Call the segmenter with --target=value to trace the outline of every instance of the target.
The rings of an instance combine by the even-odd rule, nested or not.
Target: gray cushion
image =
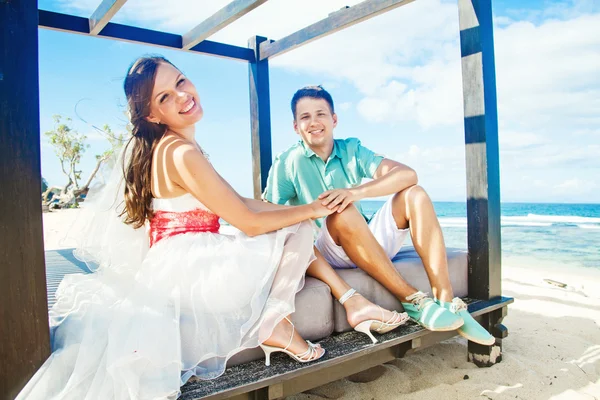
[[[390,310],[404,311],[399,300],[398,300],[380,284],[360,269],[341,269],[337,271],[347,283],[372,302]],[[401,250],[393,260],[394,265],[407,282],[421,291],[431,293],[431,288],[427,276],[420,258],[412,246],[407,246]],[[448,248],[447,252],[450,277],[455,296],[467,296],[468,281],[467,258],[467,251],[462,249],[456,249]],[[334,304],[335,332],[343,332],[351,330],[346,318],[345,309],[336,300]]]
[[[306,340],[319,340],[328,336],[334,332],[344,332],[352,329],[347,322],[344,308],[332,297],[329,286],[314,278],[307,277],[304,288],[296,295],[296,311],[291,318],[298,331]],[[403,311],[401,303],[380,284],[360,269],[339,269],[339,273],[346,282],[371,301],[391,310]],[[408,282],[419,290],[431,293],[431,288],[421,260],[413,247],[407,246],[400,251],[393,261],[396,268]],[[467,296],[467,250],[449,248],[447,251],[451,283],[456,296]],[[246,350],[236,355],[229,360],[228,365],[231,366],[262,358],[264,354],[260,348]]]
[[[333,300],[329,286],[321,281],[311,277],[306,277],[304,288],[297,294],[295,305],[296,310],[291,319],[300,335],[305,339],[313,341],[319,340],[329,336],[333,333],[334,327]],[[229,366],[235,365],[261,358],[265,356],[260,348],[255,348],[242,351],[230,359],[228,363]]]

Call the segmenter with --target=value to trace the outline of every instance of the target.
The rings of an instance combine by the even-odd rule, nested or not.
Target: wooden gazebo
[[[359,4],[333,12],[326,18],[276,41],[259,36],[250,37],[247,48],[205,40],[212,35],[264,3],[268,0],[235,0],[185,34],[178,35],[109,22],[127,0],[104,0],[89,18],[39,10],[36,0],[0,0],[0,30],[2,37],[0,66],[0,233],[0,398],[12,400],[50,353],[44,247],[43,242],[41,195],[38,50],[38,27],[48,29],[150,45],[247,62],[249,67],[249,82],[254,196],[260,198],[272,160],[269,88],[269,60],[312,41],[409,3],[414,0],[366,0]],[[469,358],[482,367],[501,361],[501,343],[508,331],[500,324],[512,299],[501,297],[501,262],[499,156],[493,31],[491,0],[458,0],[462,65],[467,182],[468,246],[468,308],[497,339],[495,346],[483,346],[468,342]],[[255,362],[234,367],[222,377],[209,383],[188,383],[183,389],[182,398],[277,398],[309,389],[402,356],[408,351],[447,339],[449,335],[434,334],[414,325],[385,334],[377,345],[354,344],[352,332],[327,339],[331,357],[305,366],[291,362],[266,370]]]

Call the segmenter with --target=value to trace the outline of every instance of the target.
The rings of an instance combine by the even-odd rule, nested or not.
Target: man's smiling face
[[[330,147],[333,140],[333,130],[337,124],[337,115],[331,112],[329,105],[326,100],[308,97],[304,97],[297,102],[296,109],[296,117],[294,121],[294,129],[302,138],[305,143],[314,151],[320,148],[326,148]]]

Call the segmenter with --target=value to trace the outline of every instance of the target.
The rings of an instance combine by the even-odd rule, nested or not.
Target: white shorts
[[[408,233],[409,229],[398,229],[392,213],[392,197],[377,212],[368,223],[369,228],[378,242],[391,260],[399,251]],[[346,254],[343,248],[337,245],[329,233],[327,227],[327,222],[325,218],[315,243],[316,248],[320,251],[326,260],[335,268],[356,268],[356,266]]]

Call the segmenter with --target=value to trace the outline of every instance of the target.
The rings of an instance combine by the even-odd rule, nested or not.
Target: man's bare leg
[[[344,212],[330,216],[326,219],[329,233],[337,244],[342,246],[349,258],[358,266],[363,269],[400,298],[407,313],[420,324],[430,330],[443,331],[459,329],[459,334],[475,342],[488,345],[494,341],[493,337],[472,318],[462,300],[453,298],[453,292],[449,278],[447,258],[442,232],[430,198],[420,186],[414,186],[396,194],[392,201],[392,213],[398,229],[409,229],[416,249],[422,260],[431,285],[433,294],[441,303],[436,303],[414,289],[402,296],[407,285],[399,275],[401,283],[390,270],[396,272],[391,262],[371,232],[363,218],[355,207],[348,208]],[[405,297],[412,294],[410,303]]]
[[[449,277],[447,257],[442,231],[440,226],[431,201],[424,189],[419,186],[413,186],[395,195],[392,204],[392,213],[396,222],[399,227],[409,227],[414,246],[422,260],[432,288],[433,295],[440,301],[439,305],[462,319],[463,323],[458,330],[459,334],[471,341],[484,345],[490,346],[495,343],[495,338],[487,331],[471,316],[465,303],[460,299],[453,299],[453,293]]]
[[[433,296],[441,301],[448,302],[452,301],[453,293],[449,277],[446,249],[441,228],[430,198],[423,188],[417,185],[406,189],[393,196],[392,213],[399,229],[409,228],[413,244],[423,263],[431,285]]]
[[[395,268],[387,255],[370,230],[365,220],[356,207],[351,205],[341,213],[334,213],[326,218],[327,228],[334,242],[343,248],[349,258],[360,268],[366,272],[385,287],[401,301],[406,302],[406,297],[418,291],[405,281]]]

